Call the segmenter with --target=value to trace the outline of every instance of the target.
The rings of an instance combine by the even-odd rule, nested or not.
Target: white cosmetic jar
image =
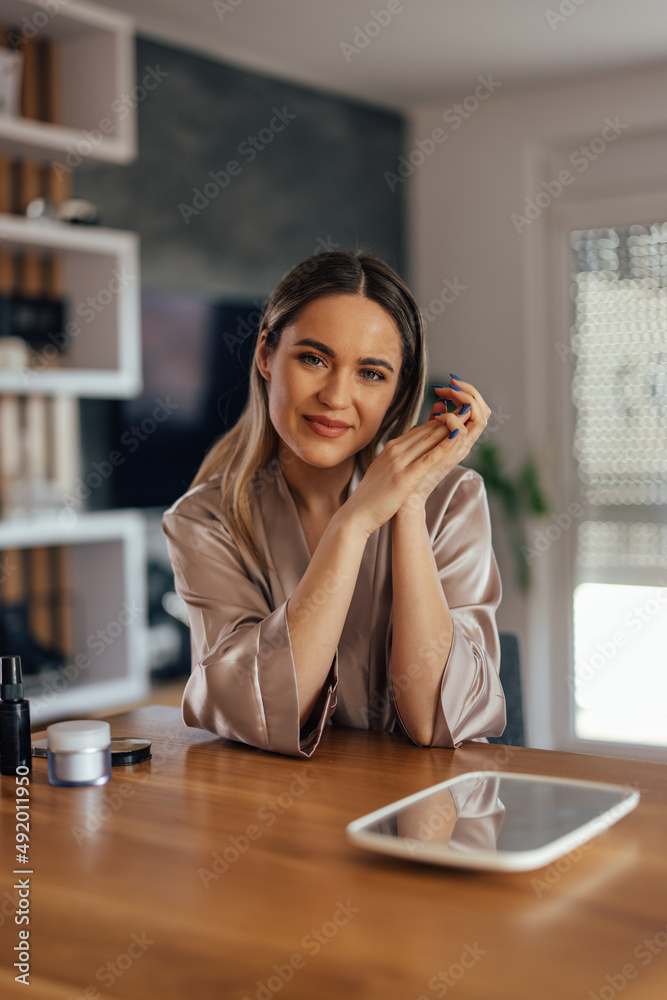
[[[78,720],[52,724],[47,729],[48,780],[51,785],[62,786],[102,785],[111,779],[111,745],[110,726],[108,722],[89,720]]]

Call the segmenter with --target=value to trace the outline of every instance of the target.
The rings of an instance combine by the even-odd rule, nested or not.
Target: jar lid
[[[47,727],[47,747],[53,751],[66,751],[107,748],[110,744],[110,726],[108,722],[91,720],[79,720],[56,723]]]
[[[112,766],[126,765],[144,762],[148,760],[152,757],[151,750],[151,742],[145,739],[125,737],[113,737],[111,740],[111,758]]]

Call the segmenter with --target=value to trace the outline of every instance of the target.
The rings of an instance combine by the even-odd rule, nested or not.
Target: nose
[[[343,410],[350,406],[352,398],[352,377],[340,369],[336,371],[329,371],[324,381],[318,392],[318,401],[332,409]]]

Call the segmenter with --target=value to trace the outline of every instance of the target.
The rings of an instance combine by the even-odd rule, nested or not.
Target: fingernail
[[[448,437],[448,439],[452,439],[458,435],[459,431],[459,430],[457,427]]]
[[[461,381],[461,379],[457,376],[451,373],[450,374],[450,378],[454,379],[458,381]]]
[[[466,414],[470,409],[471,408],[471,404],[467,404],[459,411],[459,416]]]
[[[430,384],[434,388],[447,388],[447,386],[445,385]]]

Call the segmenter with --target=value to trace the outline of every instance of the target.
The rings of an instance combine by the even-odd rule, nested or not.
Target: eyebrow
[[[294,343],[294,346],[304,345],[312,347],[319,350],[333,359],[337,358],[334,350],[322,342],[309,338],[305,338]],[[365,365],[369,364],[371,365],[384,367],[394,374],[394,369],[387,361],[380,358],[367,357],[358,359],[358,364]]]

